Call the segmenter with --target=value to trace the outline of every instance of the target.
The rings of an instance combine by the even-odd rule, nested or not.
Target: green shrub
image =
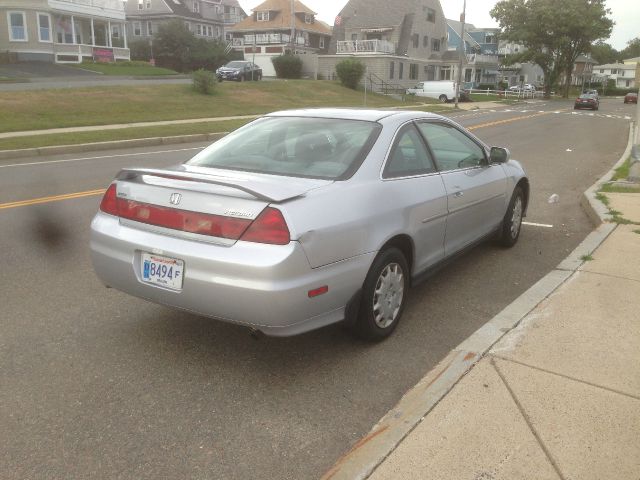
[[[359,61],[354,59],[346,59],[336,64],[336,72],[339,79],[343,86],[353,89],[356,89],[362,78],[365,72],[365,65]]]
[[[290,54],[280,55],[282,56],[273,57],[271,60],[278,78],[297,79],[301,78],[303,64],[302,59],[297,56]]]
[[[193,88],[198,92],[207,95],[211,94],[215,91],[215,87],[217,82],[215,75],[211,72],[203,69],[200,69],[192,73]]]
[[[483,84],[479,84],[479,87],[478,85],[477,89],[484,90],[494,90],[496,89],[496,85],[494,84],[487,83]]]
[[[130,50],[130,55],[132,60],[148,61],[151,57],[151,46],[147,40],[131,40],[128,45]]]

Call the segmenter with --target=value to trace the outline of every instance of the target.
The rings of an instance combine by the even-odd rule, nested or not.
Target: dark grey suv
[[[221,67],[216,70],[216,75],[219,81],[226,80],[244,81],[249,80],[260,80],[262,77],[262,69],[257,65],[249,61],[245,61],[235,60],[237,61],[232,61]]]

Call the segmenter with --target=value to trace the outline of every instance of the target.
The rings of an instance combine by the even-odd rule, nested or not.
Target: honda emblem
[[[180,193],[174,193],[170,195],[170,200],[169,200],[172,205],[177,205],[180,203],[182,196]]]

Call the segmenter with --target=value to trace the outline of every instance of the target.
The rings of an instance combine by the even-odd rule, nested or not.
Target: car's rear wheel
[[[397,326],[405,306],[409,284],[409,269],[405,257],[401,251],[393,246],[381,252],[374,261],[364,282],[360,307],[358,313],[358,317],[353,327],[355,333],[366,340],[379,341],[389,336]]]
[[[521,187],[517,186],[514,190],[513,194],[503,220],[501,233],[500,234],[500,244],[506,247],[510,247],[514,246],[519,238],[524,210],[524,194]]]
[[[439,96],[439,101],[442,103],[446,103],[447,101],[448,100],[446,95],[443,94]]]

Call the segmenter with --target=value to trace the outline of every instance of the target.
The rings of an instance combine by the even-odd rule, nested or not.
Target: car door
[[[438,173],[432,157],[415,125],[411,123],[405,125],[399,130],[389,154],[382,174],[384,185],[385,199],[381,199],[381,208],[388,208],[394,216],[401,215],[405,230],[414,241],[414,258],[413,273],[418,274],[444,257],[444,244],[447,210],[446,193],[442,179]]]
[[[425,121],[418,123],[419,130],[425,138],[443,180],[447,196],[447,205],[448,213],[445,240],[445,256],[452,254],[493,231],[500,223],[503,217],[507,184],[506,174],[499,164],[490,164],[487,159],[485,148],[470,136],[449,123]]]

